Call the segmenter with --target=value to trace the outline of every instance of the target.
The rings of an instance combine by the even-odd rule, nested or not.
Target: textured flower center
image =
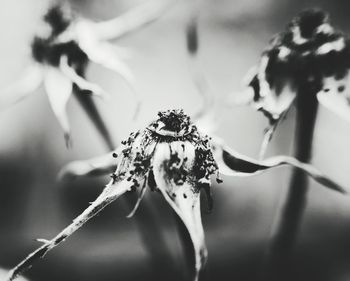
[[[191,124],[190,119],[187,115],[184,114],[183,110],[169,110],[167,111],[159,112],[158,115],[159,118],[155,121],[151,123],[148,127],[149,130],[160,136],[176,138],[180,138],[190,134],[195,131],[195,127]]]

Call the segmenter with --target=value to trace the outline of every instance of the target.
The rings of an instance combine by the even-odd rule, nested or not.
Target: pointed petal
[[[348,78],[340,80],[336,80],[332,77],[324,78],[324,83],[323,90],[317,94],[317,98],[320,104],[321,104],[329,110],[333,112],[346,121],[350,123],[350,100],[349,87],[350,87],[349,83]],[[347,89],[345,88],[347,85]]]
[[[104,42],[100,42],[93,39],[95,38],[91,38],[90,40],[86,40],[82,42],[79,42],[79,45],[85,53],[86,53],[90,60],[107,68],[115,72],[121,76],[128,84],[133,85],[134,83],[134,78],[132,73],[128,66],[118,57],[112,44]]]
[[[213,147],[214,157],[219,167],[220,173],[230,176],[249,176],[261,173],[269,169],[285,165],[289,165],[302,170],[314,179],[314,180],[328,188],[342,193],[346,193],[345,189],[309,164],[303,163],[292,157],[284,156],[277,156],[266,159],[262,161],[259,161],[252,159],[237,152],[216,140],[213,143]]]
[[[40,247],[29,255],[21,262],[14,268],[10,271],[6,279],[8,281],[13,280],[17,275],[22,274],[26,270],[31,267],[34,261],[38,259],[43,257],[46,253],[54,248],[64,241],[87,222],[89,220],[96,215],[108,205],[126,192],[130,190],[130,188],[133,183],[125,180],[114,183],[113,179],[105,188],[101,194],[94,202],[77,217],[73,221],[71,224],[64,229],[56,236],[52,239],[47,241]]]
[[[0,107],[1,109],[9,107],[15,104],[25,98],[34,91],[38,89],[43,80],[43,70],[40,65],[35,63],[27,68],[22,75],[19,80],[3,89],[0,89]]]
[[[69,141],[70,137],[70,128],[66,110],[66,106],[72,92],[72,84],[71,80],[64,75],[56,68],[47,66],[46,69],[44,83],[45,87],[49,100],[51,106],[55,115],[63,130],[67,141]]]
[[[169,174],[166,171],[167,162],[170,158],[170,151],[168,143],[158,144],[155,152],[153,166],[154,178],[158,188],[166,200],[181,219],[189,232],[193,244],[195,255],[195,280],[197,280],[200,271],[206,262],[207,254],[201,217],[200,208],[200,194],[198,189],[186,180],[183,184],[176,184]],[[194,153],[194,148],[189,145],[185,145],[185,149],[181,149],[181,144],[173,143],[171,145],[172,151],[177,151],[180,159],[187,156],[189,165],[193,165]]]
[[[141,101],[137,91],[136,91],[134,87],[135,83],[133,74],[129,68],[117,55],[112,44],[103,42],[96,41],[94,38],[89,38],[91,39],[79,42],[79,45],[82,49],[88,56],[90,60],[105,67],[106,68],[111,70],[118,74],[126,83],[130,90],[134,96],[136,101],[135,105],[135,114],[138,114],[140,107]]]
[[[120,158],[116,158],[121,152],[120,148],[112,152],[110,152],[104,155],[87,160],[81,161],[74,161],[64,166],[60,171],[58,175],[58,180],[72,180],[77,177],[92,176],[96,176],[110,174],[114,172],[119,164]]]
[[[92,94],[97,96],[106,100],[110,97],[110,95],[102,89],[99,85],[92,83],[89,82],[84,78],[77,74],[75,70],[71,67],[70,67],[68,63],[68,59],[66,56],[62,56],[60,62],[60,69],[65,76],[67,77],[74,83],[82,90],[85,90],[92,93]]]
[[[133,209],[126,217],[129,218],[133,217],[135,214],[145,194],[147,190],[147,178],[146,180],[145,178],[144,183],[140,192],[140,194],[135,205]]]

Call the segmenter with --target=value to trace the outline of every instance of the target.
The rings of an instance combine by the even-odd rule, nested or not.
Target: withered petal
[[[45,74],[44,83],[50,104],[54,113],[64,132],[66,140],[66,145],[69,146],[70,144],[70,127],[67,115],[66,109],[67,103],[72,93],[73,86],[71,80],[67,77],[59,70],[56,68],[48,66],[45,66]]]
[[[17,275],[22,274],[26,270],[31,267],[33,262],[38,259],[41,258],[48,252],[63,242],[82,226],[89,220],[103,210],[104,208],[126,192],[130,190],[132,184],[133,183],[125,180],[117,182],[111,180],[109,184],[105,188],[95,201],[91,203],[89,207],[84,210],[79,216],[75,218],[71,224],[64,229],[57,235],[53,239],[49,240],[44,240],[44,244],[36,250],[30,254],[14,268],[10,272],[5,280],[10,281],[15,279]]]
[[[314,180],[328,188],[342,193],[346,193],[346,189],[345,189],[325,175],[309,164],[303,163],[292,157],[284,156],[276,156],[260,161],[255,160],[243,155],[230,148],[218,140],[213,141],[214,157],[219,167],[220,173],[230,176],[250,176],[261,173],[270,169],[285,165],[289,165],[302,170],[314,179]]]

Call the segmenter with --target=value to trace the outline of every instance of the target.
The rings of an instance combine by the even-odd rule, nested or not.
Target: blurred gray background
[[[74,98],[69,103],[68,111],[72,126],[74,144],[72,149],[66,150],[61,130],[51,110],[45,91],[41,89],[22,102],[0,113],[0,267],[9,269],[39,245],[34,238],[51,238],[70,222],[98,195],[109,178],[81,179],[72,183],[58,183],[55,176],[62,165],[76,159],[85,159],[107,152],[103,142]],[[117,75],[96,65],[89,65],[88,77],[112,93],[113,99],[106,104],[99,102],[99,107],[116,141],[123,139],[136,127],[144,126],[154,118],[160,109],[182,108],[191,115],[198,106],[200,97],[189,75],[184,29],[190,13],[190,1],[179,1],[160,20],[115,42],[132,53],[127,62],[138,80],[136,86],[144,101],[137,123],[132,122],[134,100],[124,83]],[[152,266],[142,245],[133,220],[124,218],[130,210],[117,201],[33,267],[26,275],[33,281],[49,280],[56,281],[85,280],[183,280],[183,260],[171,210],[159,195],[149,193],[146,199],[156,206],[159,226],[172,250],[169,254],[169,262],[172,272],[165,272]],[[241,90],[241,79],[249,68],[255,64],[272,35],[281,30],[296,13],[307,7],[322,7],[330,13],[333,23],[345,32],[349,31],[349,1],[261,0],[202,0],[199,28],[200,40],[200,61],[216,95],[222,100],[230,93]],[[257,280],[274,215],[282,195],[287,189],[290,167],[277,169],[251,178],[224,178],[224,185],[213,185],[215,205],[212,214],[202,214],[210,258],[201,280]],[[320,280],[345,281],[350,279],[350,197],[338,195],[311,181],[308,204],[291,265],[285,280]],[[28,63],[28,46],[49,4],[43,0],[0,0],[0,88],[14,81]],[[315,134],[313,164],[350,190],[350,125],[320,106]],[[257,158],[263,131],[267,123],[263,115],[247,107],[233,108],[223,107],[219,113],[221,122],[216,133],[237,150]],[[70,3],[84,16],[94,20],[108,19],[126,11],[145,0],[75,0]],[[294,112],[291,111],[286,121],[279,127],[268,151],[268,155],[293,153]]]

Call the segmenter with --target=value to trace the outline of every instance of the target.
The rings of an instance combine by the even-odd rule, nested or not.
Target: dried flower
[[[86,80],[85,75],[87,64],[91,61],[101,65],[119,74],[126,82],[132,93],[136,94],[133,85],[133,74],[121,58],[122,54],[118,47],[108,41],[122,36],[158,18],[165,10],[170,2],[162,3],[151,1],[117,18],[107,21],[98,23],[79,17],[74,16],[71,10],[65,5],[57,5],[50,8],[44,17],[45,27],[44,33],[34,37],[31,47],[33,62],[21,80],[1,91],[1,98],[5,106],[17,102],[25,97],[44,83],[45,88],[52,108],[64,132],[65,138],[68,145],[70,138],[70,128],[66,111],[66,106],[73,90],[84,96],[92,94],[103,98],[109,95],[99,86]],[[136,107],[138,111],[140,101],[136,96],[137,102]],[[89,113],[90,117],[94,119],[94,113]],[[107,130],[101,129],[102,134]]]
[[[139,189],[139,199],[129,217],[134,214],[148,188],[152,191],[159,191],[181,219],[189,232],[195,252],[195,280],[199,279],[198,275],[206,260],[207,256],[200,210],[200,193],[203,189],[208,198],[210,208],[212,204],[210,188],[211,184],[210,178],[214,175],[218,183],[222,182],[219,176],[219,172],[225,175],[242,176],[247,176],[259,173],[272,168],[287,164],[302,170],[322,184],[337,191],[344,192],[341,187],[323,175],[310,165],[301,163],[294,158],[281,156],[271,158],[264,161],[258,162],[241,155],[228,147],[221,141],[214,139],[202,134],[182,110],[171,110],[158,113],[158,119],[142,130],[132,133],[112,155],[94,160],[73,162],[65,167],[61,172],[61,177],[67,177],[106,173],[115,169],[111,180],[97,199],[66,228],[50,241],[43,240],[44,244],[29,256],[10,272],[8,280],[13,280],[15,276],[30,266],[33,260],[40,257],[63,241],[110,203],[126,192]],[[113,155],[115,162],[111,161]]]
[[[277,34],[268,47],[263,53],[259,65],[251,70],[246,77],[247,90],[244,94],[243,100],[251,104],[268,118],[270,122],[270,127],[267,131],[266,141],[269,141],[277,125],[284,117],[296,99],[305,99],[301,95],[312,95],[308,98],[316,99],[323,105],[338,114],[343,118],[350,121],[350,91],[346,91],[349,80],[348,72],[350,67],[350,41],[345,35],[334,29],[327,14],[320,10],[312,9],[302,12],[293,19],[284,32]]]

